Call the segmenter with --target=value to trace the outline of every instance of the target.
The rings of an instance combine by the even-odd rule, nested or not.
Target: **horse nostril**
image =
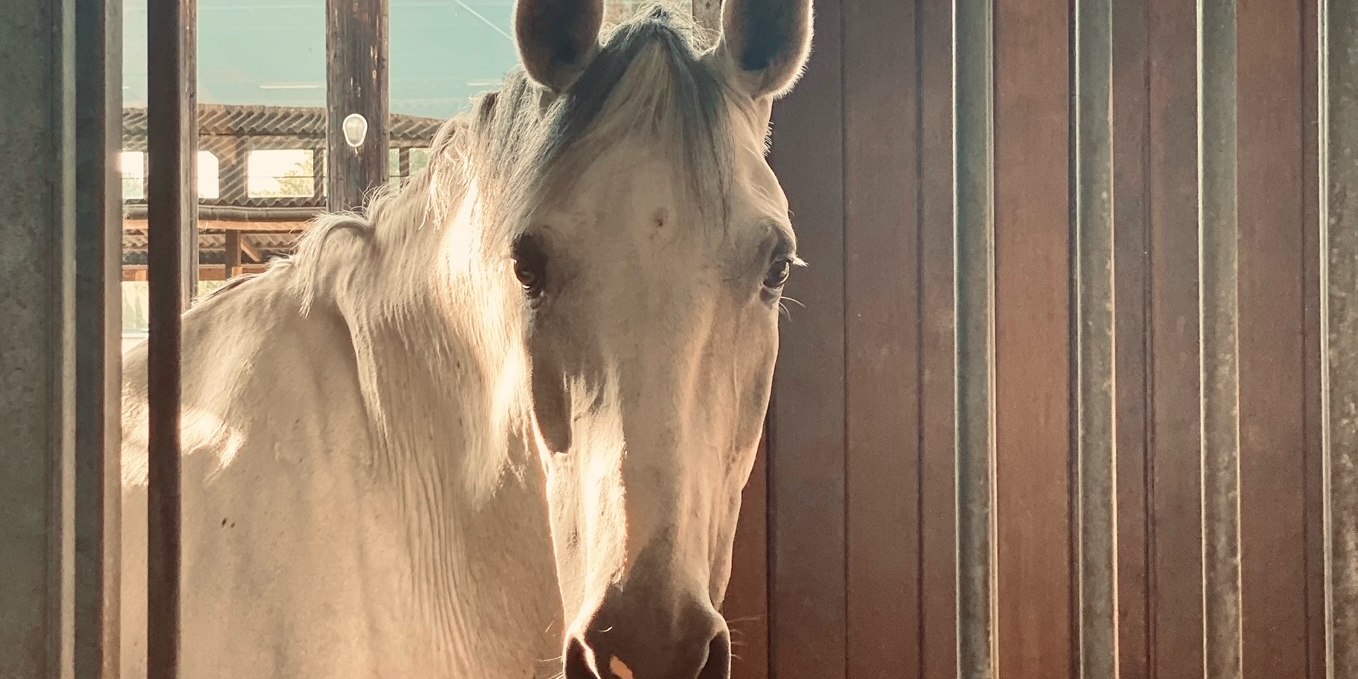
[[[599,679],[595,673],[589,667],[584,646],[578,639],[572,639],[567,647],[564,659],[564,679]]]
[[[706,662],[696,679],[729,679],[730,675],[731,653],[729,638],[725,633],[720,633],[710,642]]]

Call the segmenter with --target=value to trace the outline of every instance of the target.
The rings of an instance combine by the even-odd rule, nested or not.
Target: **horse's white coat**
[[[548,289],[540,302],[526,300],[512,273],[505,225],[485,222],[498,213],[467,145],[452,139],[469,128],[451,122],[436,145],[432,168],[402,192],[379,201],[369,218],[330,216],[314,226],[295,258],[199,304],[184,317],[184,495],[183,664],[185,677],[549,677],[560,673],[563,639],[610,633],[591,624],[652,625],[656,638],[613,649],[609,663],[616,675],[648,679],[643,653],[663,660],[687,606],[712,614],[724,595],[740,492],[752,467],[776,351],[776,298],[760,287],[778,240],[791,240],[785,198],[763,155],[771,99],[728,93],[728,125],[717,139],[732,161],[725,224],[703,224],[714,212],[691,190],[658,129],[607,127],[630,108],[664,116],[667,67],[659,46],[641,51],[600,118],[592,143],[603,149],[561,198],[539,205],[515,228],[542,241],[550,251]],[[146,348],[124,355],[123,676],[144,676]],[[719,50],[707,58],[720,77],[723,67]]]

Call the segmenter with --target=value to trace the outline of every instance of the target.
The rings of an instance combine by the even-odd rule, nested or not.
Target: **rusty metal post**
[[[179,675],[180,653],[181,504],[180,415],[181,379],[181,315],[191,297],[196,276],[196,4],[195,0],[153,0],[148,9],[149,77],[148,118],[148,285],[149,289],[148,388],[149,437],[147,631],[148,679],[172,679]]]

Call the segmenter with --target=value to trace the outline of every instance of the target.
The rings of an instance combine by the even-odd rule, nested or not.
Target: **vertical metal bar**
[[[196,157],[195,0],[155,0],[148,6],[148,41],[151,58],[148,64],[148,276],[149,298],[148,378],[149,460],[148,506],[147,659],[148,679],[172,679],[178,676],[180,661],[181,490],[180,478],[181,314],[188,304],[196,274],[196,210],[194,169]]]
[[[1118,676],[1116,497],[1115,267],[1113,201],[1112,53],[1112,6],[1110,0],[1079,0],[1075,7],[1075,198],[1077,378],[1078,561],[1079,655],[1081,676],[1114,679]]]
[[[8,89],[0,98],[0,119],[6,124],[0,138],[0,291],[0,444],[0,603],[0,677],[73,677],[74,606],[75,432],[75,291],[74,274],[76,223],[76,130],[74,0],[6,4],[0,27],[0,78]]]
[[[120,429],[119,425],[120,375],[119,363],[121,316],[120,290],[121,234],[121,195],[116,163],[121,141],[122,0],[76,0],[76,257],[76,397],[75,638],[74,674],[79,677],[116,677],[119,671],[119,577],[121,521]]]
[[[1336,679],[1358,676],[1358,125],[1358,4],[1348,0],[1324,0],[1320,12],[1320,174],[1321,281],[1322,393],[1322,452],[1325,531],[1326,634],[1327,678]]]
[[[993,3],[988,0],[958,0],[954,5],[954,200],[956,408],[959,676],[964,679],[995,676],[993,583],[995,538],[993,517],[995,448],[994,373],[994,274]]]
[[[1239,544],[1239,413],[1237,281],[1236,17],[1234,0],[1198,0],[1198,99],[1200,336],[1202,508],[1204,671],[1207,678],[1241,677],[1241,643]]]
[[[369,192],[386,184],[389,180],[388,135],[389,124],[388,59],[388,0],[327,0],[327,122],[328,208],[333,211],[361,209]],[[362,115],[367,121],[366,138],[358,148],[352,148],[346,143],[342,123],[353,112]]]

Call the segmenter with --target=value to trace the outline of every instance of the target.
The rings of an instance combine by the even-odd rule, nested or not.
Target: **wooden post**
[[[721,27],[721,12],[722,4],[721,0],[692,0],[694,18],[700,27],[717,32]]]
[[[219,196],[225,204],[236,205],[243,204],[248,198],[248,179],[246,169],[248,152],[242,138],[235,137],[213,149],[219,153]]]
[[[235,277],[238,273],[240,269],[241,259],[241,233],[237,230],[227,230],[225,234],[224,255],[225,253],[225,280],[229,280]]]
[[[327,0],[327,128],[327,166],[328,208],[333,211],[355,210],[364,206],[366,194],[388,182],[388,0]],[[346,141],[342,125],[346,117],[356,113],[368,120],[366,137],[358,148],[353,148]]]
[[[148,65],[148,272],[149,304],[148,373],[149,469],[148,498],[147,679],[173,679],[179,675],[180,657],[181,475],[179,414],[181,391],[181,315],[191,299],[197,276],[196,237],[196,0],[168,0],[151,4],[148,13],[148,41],[152,57]]]

